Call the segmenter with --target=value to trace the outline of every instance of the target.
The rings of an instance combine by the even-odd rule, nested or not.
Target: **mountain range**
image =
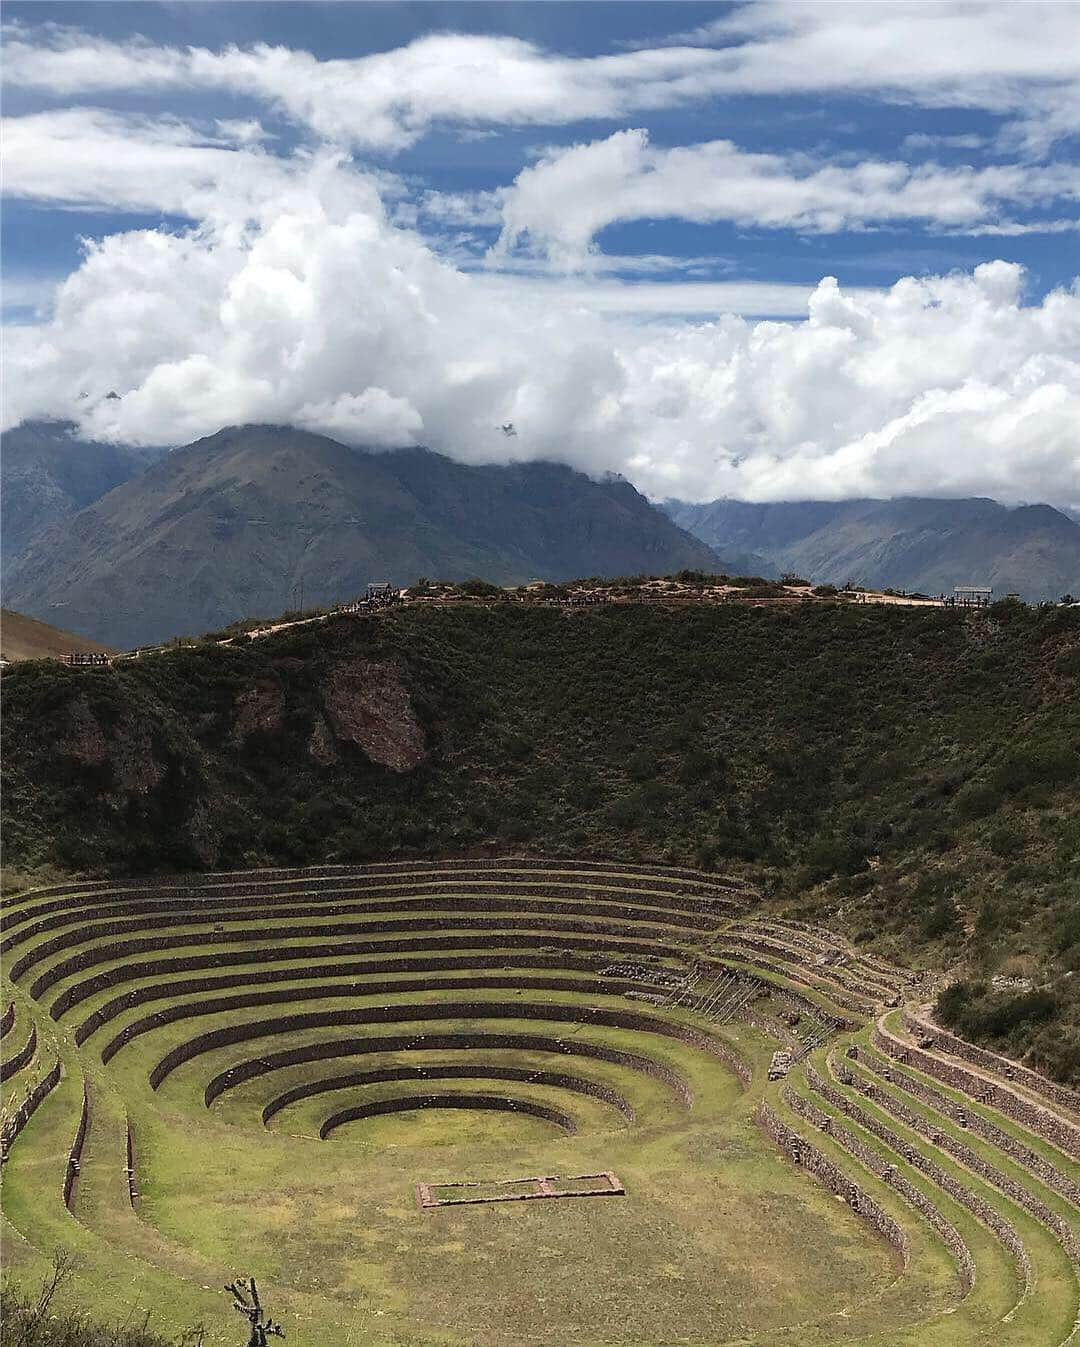
[[[470,467],[422,448],[367,453],[318,435],[277,425],[232,427],[170,452],[93,501],[33,535],[6,573],[5,600],[10,607],[115,646],[127,647],[217,628],[242,618],[274,615],[291,607],[351,599],[372,579],[408,585],[422,576],[444,579],[479,577],[503,584],[597,574],[668,573],[682,569],[723,570],[726,564],[710,547],[682,530],[624,480],[612,476],[598,482],[564,465],[546,462]],[[94,455],[95,446],[73,443],[72,454]],[[113,465],[103,455],[102,482]]]
[[[760,504],[726,499],[700,504],[668,499],[663,506],[675,522],[726,555],[739,555],[751,569],[766,576],[791,571],[816,582],[854,582],[872,588],[891,588],[935,594],[966,584],[991,585],[997,597],[1013,591],[1029,601],[1056,600],[1067,592],[1080,595],[1080,522],[1044,503],[1010,508],[985,498],[935,499],[902,497],[890,500],[801,501]]]
[[[775,577],[793,571],[811,580],[936,593],[970,582],[1036,601],[1080,592],[1080,521],[1045,504],[1009,508],[987,499],[917,499],[753,503],[723,499],[700,505],[671,499],[658,508],[616,475],[597,480],[555,462],[468,466],[422,448],[367,452],[303,430],[267,425],[231,427],[181,448],[149,450],[80,438],[71,423],[29,422],[3,436],[2,491],[5,602],[19,611],[109,645],[127,647],[218,628],[234,621],[350,599],[371,579],[408,585],[422,576],[448,580],[479,577],[499,583],[698,570]]]
[[[3,528],[0,534],[0,556],[5,564],[18,558],[35,539],[60,522],[142,471],[166,450],[103,443],[78,437],[76,425],[65,420],[27,422],[4,434],[0,495]]]

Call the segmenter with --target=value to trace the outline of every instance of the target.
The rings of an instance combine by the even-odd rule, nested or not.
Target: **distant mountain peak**
[[[166,455],[148,472],[130,478],[31,540],[8,576],[8,600],[27,614],[49,618],[62,601],[65,625],[119,647],[214,629],[241,618],[278,613],[297,604],[301,588],[308,605],[350,599],[375,577],[408,584],[422,575],[443,579],[482,577],[498,583],[568,579],[579,575],[731,569],[705,544],[681,529],[624,480],[597,481],[564,464],[546,461],[480,466],[462,464],[423,447],[366,453],[312,431],[258,424],[231,426]]]
[[[727,499],[698,504],[667,500],[663,506],[674,520],[726,555],[741,548],[756,554],[768,574],[792,570],[816,582],[854,580],[867,585],[933,593],[950,592],[955,585],[976,582],[991,585],[997,593],[1017,592],[1030,601],[1053,600],[1080,587],[1080,525],[1065,513],[1043,503],[1008,507],[989,498],[900,497],[893,499],[751,503]]]

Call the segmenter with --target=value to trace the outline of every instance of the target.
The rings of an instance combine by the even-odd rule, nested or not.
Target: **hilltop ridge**
[[[498,466],[467,466],[421,448],[369,453],[308,432],[277,426],[231,427],[172,452],[35,540],[7,575],[7,601],[19,610],[48,621],[62,603],[65,624],[97,640],[125,648],[222,626],[232,621],[296,606],[347,600],[376,578],[406,585],[426,574],[459,580],[478,575],[502,583],[601,573],[670,572],[686,567],[724,569],[714,550],[679,528],[624,480],[595,481],[561,464],[536,462]]]

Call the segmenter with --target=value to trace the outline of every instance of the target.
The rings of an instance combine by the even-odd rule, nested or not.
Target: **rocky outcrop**
[[[242,743],[254,734],[274,734],[281,730],[284,721],[285,699],[283,688],[275,682],[261,681],[245,689],[237,695],[234,708],[233,742]]]
[[[84,767],[109,768],[115,788],[138,795],[145,795],[154,789],[163,777],[165,769],[155,756],[151,732],[134,714],[126,713],[113,725],[104,726],[85,695],[78,697],[71,703],[67,718],[67,731],[60,744],[61,751]]]
[[[399,669],[394,663],[355,658],[333,668],[323,685],[322,698],[327,720],[337,740],[357,746],[371,761],[400,773],[410,772],[428,757],[426,735],[417,718]]]

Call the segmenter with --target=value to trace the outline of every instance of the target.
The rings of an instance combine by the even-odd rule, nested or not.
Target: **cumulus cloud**
[[[1011,119],[1008,135],[1028,155],[1080,124],[1078,9],[953,3],[807,6],[764,0],[733,12],[686,44],[594,58],[559,57],[518,39],[442,34],[357,60],[326,61],[282,48],[169,49],[142,41],[115,43],[62,28],[15,28],[5,47],[6,82],[41,94],[89,99],[104,92],[217,89],[239,97],[236,116],[210,123],[76,105],[9,119],[4,144],[6,193],[50,205],[180,217],[189,225],[121,231],[85,244],[81,263],[36,310],[49,316],[7,333],[4,425],[35,415],[70,416],[94,437],[173,445],[245,420],[298,424],[373,448],[420,442],[469,462],[552,457],[596,473],[616,468],[655,497],[779,499],[915,493],[1080,500],[1080,286],[1025,304],[1022,269],[1004,262],[873,290],[687,279],[699,259],[605,258],[590,251],[596,233],[615,221],[669,216],[819,232],[910,222],[972,234],[1076,227],[1077,167],[1035,160],[971,167],[748,153],[728,141],[659,150],[638,130],[544,155],[508,187],[476,193],[426,192],[350,157],[355,147],[400,150],[441,122],[469,135],[495,125],[558,125],[729,94],[847,91],[989,110]],[[273,153],[263,118],[284,117],[311,133],[295,152]],[[496,268],[479,265],[475,233],[502,225]],[[415,229],[417,222],[447,232],[438,252]],[[557,274],[585,261],[584,277]]]
[[[220,89],[262,100],[328,140],[393,150],[409,145],[440,121],[478,130],[500,125],[561,125],[588,118],[623,118],[644,111],[724,96],[797,93],[878,93],[927,105],[984,109],[1011,119],[1013,141],[1034,153],[1080,129],[1080,10],[1075,5],[1048,3],[1001,4],[999,0],[909,0],[810,5],[794,0],[760,0],[666,44],[599,57],[568,57],[510,37],[448,33],[426,36],[398,49],[351,59],[319,60],[306,52],[262,45],[220,49],[164,47],[139,39],[118,43],[68,28],[10,26],[5,46],[5,79],[10,85],[70,97],[120,90]]]
[[[653,148],[644,129],[620,131],[603,140],[552,151],[522,171],[502,197],[503,229],[494,255],[506,255],[525,236],[534,249],[569,267],[582,266],[595,235],[609,224],[644,219],[678,218],[700,223],[727,221],[740,225],[827,233],[847,229],[915,221],[943,229],[1007,228],[1009,223],[998,218],[1003,204],[1035,206],[1080,200],[1080,165],[1009,164],[975,168],[869,160],[853,164],[829,163],[806,155],[788,156],[744,152],[727,140],[674,148]],[[1017,229],[1039,229],[1039,224],[1021,224]]]
[[[902,281],[885,292],[850,292],[827,279],[812,293],[804,323],[724,317],[676,324],[596,303],[597,279],[581,289],[537,278],[464,273],[388,217],[371,185],[343,166],[312,163],[283,182],[271,210],[204,220],[185,232],[130,230],[88,245],[82,265],[58,288],[52,320],[8,332],[5,424],[40,414],[71,416],[97,437],[175,444],[244,420],[301,423],[359,444],[424,443],[469,462],[554,457],[596,473],[616,468],[653,495],[771,499],[917,492],[1076,501],[1080,476],[1080,288],[1053,292],[1037,305],[1024,305],[1022,270],[1003,261],[947,277]],[[519,429],[512,441],[497,430],[507,420]]]

